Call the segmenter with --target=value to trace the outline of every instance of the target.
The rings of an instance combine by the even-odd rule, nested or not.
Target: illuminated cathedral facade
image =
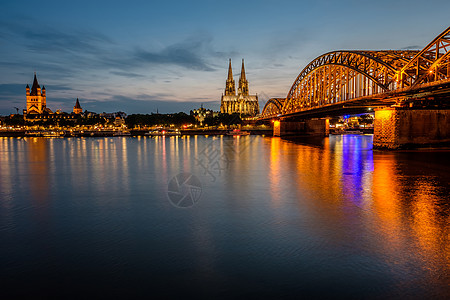
[[[239,81],[238,91],[236,95],[235,83],[232,72],[231,59],[229,61],[228,77],[226,83],[225,91],[221,99],[221,107],[220,109],[221,113],[226,113],[230,114],[234,113],[238,113],[243,116],[256,116],[259,112],[259,106],[258,99],[257,95],[249,95],[249,85],[245,75],[244,60],[242,60],[242,66]]]

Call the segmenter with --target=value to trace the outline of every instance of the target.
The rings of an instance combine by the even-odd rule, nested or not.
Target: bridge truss
[[[282,111],[283,105],[286,99],[284,98],[271,98],[265,105],[264,107],[261,115],[265,118],[279,115]]]
[[[315,59],[304,68],[296,79],[284,101],[279,98],[270,99],[265,106],[262,113],[261,118],[295,113],[352,101],[386,94],[404,89],[415,89],[419,84],[446,81],[450,79],[450,26],[421,51],[415,50],[356,51],[335,51],[324,54]]]
[[[450,27],[438,36],[423,49],[418,53],[404,66],[401,69],[399,73],[399,80],[401,83],[401,87],[409,86],[413,87],[423,83],[428,83],[450,79]]]

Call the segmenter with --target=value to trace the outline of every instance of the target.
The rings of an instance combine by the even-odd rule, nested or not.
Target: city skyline
[[[449,25],[442,23],[450,4],[443,1],[420,2],[416,1],[378,2],[376,7],[370,2],[347,1],[338,3],[326,1],[315,3],[284,1],[248,1],[244,3],[229,0],[226,5],[219,2],[211,3],[207,1],[154,3],[135,1],[122,5],[83,1],[62,5],[55,1],[42,1],[36,9],[33,2],[26,1],[19,3],[2,3],[0,34],[1,45],[0,50],[0,115],[15,113],[14,107],[25,108],[25,86],[32,83],[34,71],[47,90],[48,108],[70,111],[78,97],[83,108],[92,111],[123,111],[137,113],[189,111],[201,105],[218,111],[227,71],[228,59],[232,59],[234,70],[239,70],[241,59],[245,58],[247,77],[251,86],[250,93],[259,95],[261,109],[270,97],[285,97],[297,75],[310,61],[326,52],[342,49],[420,49]],[[369,10],[374,21],[368,21],[364,13]],[[418,25],[407,21],[420,20]],[[436,10],[433,4],[439,4],[440,9]],[[350,14],[352,18],[341,18]]]

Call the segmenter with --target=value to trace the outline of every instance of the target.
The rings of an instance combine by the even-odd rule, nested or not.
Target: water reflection
[[[29,166],[28,174],[31,180],[29,181],[30,189],[30,195],[32,199],[37,202],[36,205],[41,206],[45,205],[48,200],[49,202],[49,189],[51,185],[49,175],[51,165],[51,159],[49,156],[49,145],[51,140],[47,140],[39,138],[31,138],[27,140],[27,147],[26,151],[28,155],[28,168]]]
[[[309,145],[305,143],[290,145],[288,151],[294,149],[296,155],[286,155],[293,162],[283,165],[283,158],[286,154],[285,145],[291,142],[280,143],[278,139],[271,139],[271,157],[281,157],[281,167],[279,158],[271,160],[271,170],[282,168],[287,176],[297,177],[297,188],[303,192],[297,196],[305,199],[304,193],[312,192],[312,200],[307,207],[315,207],[320,217],[339,224],[345,223],[362,225],[365,231],[359,238],[362,245],[368,241],[368,235],[378,236],[377,243],[371,245],[371,250],[377,252],[387,264],[398,268],[401,276],[412,277],[418,271],[411,267],[412,260],[427,276],[427,282],[402,283],[412,290],[417,290],[417,283],[424,289],[427,285],[444,287],[449,285],[450,281],[448,270],[450,249],[449,244],[449,220],[450,210],[448,206],[449,196],[449,163],[448,152],[435,151],[426,153],[374,152],[371,146],[371,136],[350,136],[329,137],[320,144],[315,142]],[[429,165],[419,164],[414,168],[414,159],[419,156],[429,156]],[[272,194],[280,194],[278,185],[273,185]],[[447,173],[443,173],[443,164],[446,165]],[[336,226],[334,234],[341,229]],[[439,166],[431,162],[440,162]],[[324,227],[316,223],[317,228]],[[344,230],[341,234],[348,235]],[[277,180],[271,180],[272,185]]]
[[[367,296],[391,297],[395,295],[441,297],[446,294],[450,281],[449,214],[449,151],[410,152],[378,152],[372,150],[372,135],[356,136],[349,135],[298,141],[259,136],[95,138],[47,139],[43,138],[25,139],[0,138],[0,235],[5,246],[0,251],[0,265],[15,266],[7,269],[8,281],[30,274],[41,279],[39,271],[30,270],[30,259],[40,271],[51,265],[65,267],[54,270],[55,277],[76,273],[80,265],[85,266],[81,278],[109,287],[111,278],[120,278],[125,282],[139,282],[140,278],[150,278],[157,269],[161,275],[152,288],[168,287],[164,279],[177,274],[179,280],[190,278],[188,289],[211,289],[212,296],[217,296],[216,289],[230,296],[239,295],[238,290],[276,296],[280,290],[286,293],[312,291],[313,287],[343,293],[350,291],[363,298]],[[167,201],[167,182],[180,172],[192,172],[202,181],[203,196],[193,208],[180,211]],[[206,148],[219,157],[220,169],[203,169],[197,161],[212,159],[204,153]],[[27,251],[13,236],[19,236],[37,251]],[[29,212],[40,215],[37,222]],[[35,225],[47,222],[46,228]],[[73,263],[66,257],[76,257]],[[256,282],[271,283],[263,286]]]

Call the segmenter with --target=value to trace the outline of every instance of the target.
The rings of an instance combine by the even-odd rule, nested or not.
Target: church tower
[[[26,89],[27,109],[26,107],[27,114],[41,114],[45,111],[46,107],[46,91],[44,86],[42,87],[42,91],[39,84],[35,72],[34,77],[34,81],[31,90],[27,84]]]
[[[79,102],[79,100],[77,97],[76,103],[73,109],[73,113],[76,114],[80,114],[82,113],[82,109]]]
[[[239,80],[239,83],[238,94],[243,96],[247,96],[249,95],[248,82],[246,79],[244,64],[244,59],[242,59],[242,63],[241,72]]]
[[[231,59],[229,59],[229,66],[228,73],[228,77],[226,81],[226,86],[224,95],[227,96],[234,96],[236,95],[235,86],[235,82],[233,78],[231,62]]]

